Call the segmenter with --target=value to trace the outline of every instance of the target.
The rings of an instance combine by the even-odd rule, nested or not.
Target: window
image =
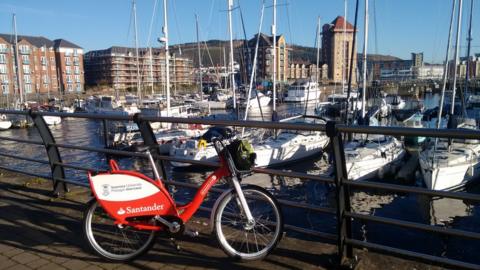
[[[74,49],[73,54],[75,56],[79,55],[78,54],[78,50],[76,49]]]
[[[0,54],[0,64],[6,64],[7,62],[7,58],[5,54]]]
[[[23,54],[28,54],[30,53],[30,49],[28,45],[19,45],[20,53]]]
[[[8,86],[8,85],[3,84],[1,86],[2,92],[5,96],[6,95],[9,93]]]
[[[3,84],[7,84],[9,83],[9,79],[7,75],[3,74],[4,75],[0,75],[0,83]]]
[[[66,74],[71,74],[71,70],[70,66],[66,66]]]
[[[28,84],[32,83],[31,82],[31,78],[30,75],[24,75],[24,82]]]
[[[80,76],[79,75],[75,75],[75,81],[78,83],[80,83]]]
[[[43,82],[44,84],[48,84],[49,82],[48,76],[46,75],[41,76],[43,77]]]
[[[8,49],[8,48],[7,44],[0,44],[0,53],[7,53]]]
[[[29,56],[27,55],[22,55],[22,63],[25,64],[29,64],[30,63],[29,58]]]
[[[68,83],[72,83],[72,79],[71,75],[67,75],[66,78]]]
[[[54,63],[55,61],[54,57],[50,57],[50,62]]]
[[[80,70],[78,66],[75,66],[74,69],[74,73],[76,74],[80,74]]]
[[[30,66],[28,65],[23,65],[23,73],[26,74],[30,74]]]
[[[24,85],[25,92],[27,93],[31,93],[32,91],[32,89],[31,84],[28,84]]]
[[[43,56],[40,57],[41,61],[40,59],[42,65],[46,65],[47,63],[46,58]]]
[[[72,84],[68,84],[67,86],[67,90],[71,92],[72,90],[73,92],[73,89]]]
[[[6,65],[2,64],[0,64],[0,74],[6,74],[7,73],[7,69]]]

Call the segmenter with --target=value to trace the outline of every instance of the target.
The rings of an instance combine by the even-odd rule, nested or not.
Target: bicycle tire
[[[257,186],[249,185],[242,188],[251,212],[255,220],[255,225],[249,229],[246,223],[246,219],[240,210],[236,192],[234,191],[222,198],[217,207],[214,217],[214,228],[216,236],[220,246],[227,255],[234,258],[242,260],[252,260],[261,259],[268,255],[276,246],[281,239],[284,225],[282,213],[278,203],[274,197],[266,190]],[[251,244],[249,240],[252,240]]]
[[[156,232],[149,230],[138,230],[132,227],[124,227],[114,224],[114,219],[108,215],[100,205],[95,198],[88,203],[86,210],[85,208],[83,223],[84,235],[88,244],[93,251],[100,256],[110,261],[121,262],[130,261],[147,252],[152,246],[156,237]],[[153,218],[148,219],[155,225]]]

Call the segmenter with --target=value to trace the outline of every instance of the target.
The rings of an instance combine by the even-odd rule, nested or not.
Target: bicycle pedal
[[[199,235],[198,231],[195,231],[186,229],[184,232],[184,235],[186,236],[193,237],[191,238],[196,237]]]

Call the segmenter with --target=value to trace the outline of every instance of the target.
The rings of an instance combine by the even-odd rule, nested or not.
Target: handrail
[[[352,258],[353,252],[353,247],[366,247],[384,252],[458,267],[471,268],[480,267],[473,264],[410,251],[357,240],[352,237],[352,220],[362,220],[413,229],[427,232],[443,234],[470,239],[480,240],[480,234],[458,229],[446,228],[391,218],[360,214],[352,211],[350,200],[351,195],[350,188],[356,188],[426,195],[432,197],[450,198],[475,202],[480,202],[480,195],[468,193],[429,190],[424,188],[385,183],[348,180],[345,165],[345,153],[343,147],[342,137],[347,133],[381,134],[395,136],[415,136],[468,139],[480,139],[480,131],[459,129],[446,129],[442,130],[399,127],[379,127],[338,125],[332,122],[326,124],[249,121],[236,121],[201,118],[185,118],[159,117],[148,115],[137,114],[133,116],[125,115],[81,113],[68,113],[24,111],[0,110],[0,114],[10,114],[30,116],[36,120],[35,124],[42,124],[41,130],[43,142],[19,139],[0,136],[0,140],[12,141],[21,143],[43,145],[49,150],[62,148],[101,153],[108,155],[118,155],[145,158],[146,154],[119,150],[56,143],[53,139],[41,116],[55,116],[99,120],[103,121],[103,127],[105,132],[106,121],[133,121],[138,124],[140,131],[145,143],[153,146],[156,142],[149,123],[154,122],[215,125],[257,128],[295,130],[325,132],[329,136],[333,151],[334,169],[334,177],[326,175],[312,174],[268,168],[253,168],[254,172],[323,182],[335,186],[336,208],[329,208],[283,199],[277,200],[284,206],[310,210],[317,213],[332,214],[336,215],[337,225],[337,235],[330,234],[287,224],[285,228],[291,230],[332,240],[337,241],[339,259]],[[52,171],[52,177],[45,176],[13,169],[0,165],[0,169],[5,169],[16,172],[44,178],[49,178],[55,181],[89,187],[88,183],[73,181],[62,175],[63,168],[84,171],[99,171],[98,169],[85,167],[80,165],[68,164],[61,161],[60,156],[49,156],[49,161],[36,160],[28,157],[21,157],[8,153],[0,153],[0,156],[51,165]],[[174,161],[212,167],[219,166],[216,162],[190,160],[160,155],[154,155],[157,161]],[[164,174],[165,184],[191,188],[199,188],[196,184],[167,180]],[[224,191],[218,188],[211,188],[215,193]],[[202,210],[212,210],[207,207],[202,207]]]

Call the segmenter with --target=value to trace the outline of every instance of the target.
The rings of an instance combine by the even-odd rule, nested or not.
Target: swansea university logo
[[[110,194],[111,188],[109,184],[106,184],[102,185],[102,195],[104,196],[108,196]]]

